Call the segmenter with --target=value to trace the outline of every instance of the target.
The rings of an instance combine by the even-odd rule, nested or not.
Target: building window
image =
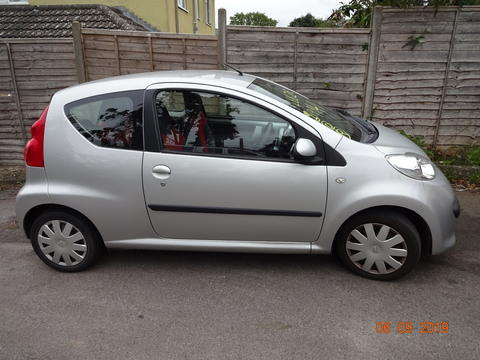
[[[187,9],[186,0],[178,0],[178,7],[179,7],[186,10]]]
[[[211,14],[210,0],[206,0],[205,2],[206,6],[206,20],[205,18],[206,24],[211,25]]]

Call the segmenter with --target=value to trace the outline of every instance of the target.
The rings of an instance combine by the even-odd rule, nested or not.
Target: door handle
[[[157,165],[153,167],[152,171],[152,175],[156,178],[161,180],[165,180],[169,178],[171,174],[171,170],[168,166],[162,165]]]

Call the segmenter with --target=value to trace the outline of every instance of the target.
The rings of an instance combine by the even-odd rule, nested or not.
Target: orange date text
[[[399,333],[402,334],[413,334],[417,333],[422,334],[447,334],[449,331],[449,325],[447,321],[439,322],[428,321],[416,322],[405,321],[395,322],[387,322],[377,322],[375,325],[375,329],[376,333],[381,334]]]

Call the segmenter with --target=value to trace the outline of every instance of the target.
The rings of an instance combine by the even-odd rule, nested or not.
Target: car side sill
[[[203,240],[181,239],[167,239],[145,238],[143,239],[106,241],[104,245],[108,248],[125,249],[172,250],[177,251],[195,251],[218,252],[261,253],[271,253],[300,254],[310,254],[312,250],[310,242],[291,242],[247,241],[225,240]]]

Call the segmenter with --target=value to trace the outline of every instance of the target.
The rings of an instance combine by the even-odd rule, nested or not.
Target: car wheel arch
[[[24,218],[23,224],[23,228],[27,238],[30,238],[30,233],[34,222],[37,217],[43,213],[50,211],[59,211],[69,213],[73,215],[77,216],[85,220],[94,230],[98,235],[101,240],[102,245],[104,246],[103,238],[101,234],[93,222],[86,216],[77,210],[67,206],[53,203],[47,204],[41,204],[34,207],[27,212]]]
[[[432,254],[432,235],[429,227],[427,223],[419,214],[412,210],[404,207],[399,206],[387,205],[382,206],[376,206],[368,208],[358,211],[346,219],[338,229],[332,242],[331,248],[331,252],[335,254],[335,246],[337,239],[339,233],[345,224],[353,218],[366,213],[377,211],[387,211],[396,212],[401,214],[408,218],[414,224],[418,231],[420,236],[421,242],[421,252],[422,256],[428,256]]]

